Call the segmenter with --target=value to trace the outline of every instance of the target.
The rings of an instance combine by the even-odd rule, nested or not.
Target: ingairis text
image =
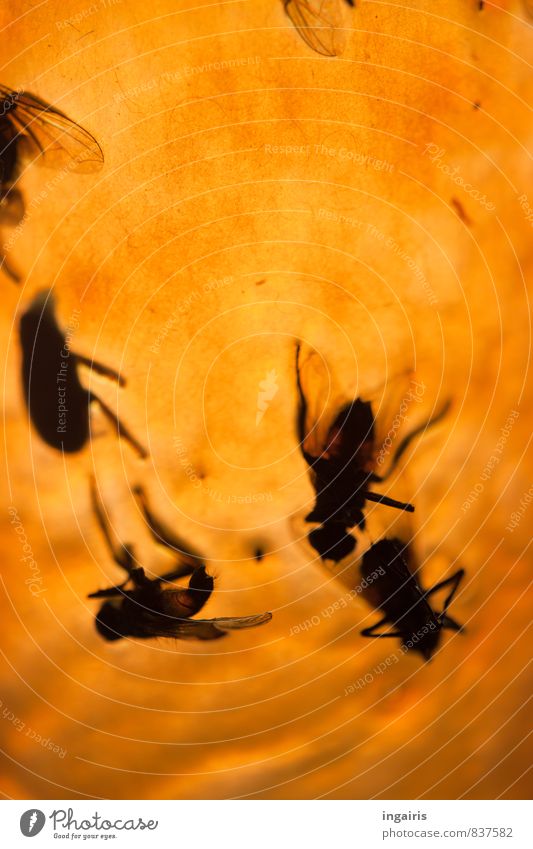
[[[394,812],[382,811],[382,819],[394,821],[396,823],[404,821],[423,821],[427,819],[427,814],[419,811],[409,811],[400,813]]]

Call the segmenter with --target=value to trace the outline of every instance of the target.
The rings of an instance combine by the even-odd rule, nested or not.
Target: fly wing
[[[301,37],[308,46],[320,55],[332,57],[341,55],[344,50],[344,34],[342,28],[342,18],[340,12],[340,0],[284,0],[285,11]]]
[[[103,153],[97,141],[89,132],[69,118],[61,111],[28,92],[12,92],[4,86],[0,86],[0,112],[7,116],[18,133],[17,137],[21,153],[32,161],[39,157],[43,156],[43,164],[56,168],[63,168],[80,173],[90,173],[101,168],[104,161]]]
[[[18,272],[6,261],[6,257],[0,254],[0,271],[4,272],[14,283],[18,284],[22,279]]]
[[[223,617],[207,620],[195,619],[174,619],[170,617],[163,616],[143,615],[142,619],[146,630],[143,636],[160,637],[173,637],[181,639],[213,640],[225,636],[228,631],[244,629],[258,626],[272,620],[272,613],[266,612],[261,614],[239,617]]]
[[[221,617],[210,621],[216,624],[217,627],[225,631],[228,630],[240,630],[258,626],[264,624],[272,620],[272,613],[268,612],[240,617]]]
[[[17,188],[12,188],[0,197],[0,223],[11,227],[19,224],[23,219],[25,212],[25,206],[22,194]]]

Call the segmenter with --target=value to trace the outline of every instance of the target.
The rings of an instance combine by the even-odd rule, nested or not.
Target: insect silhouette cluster
[[[349,532],[353,527],[363,531],[367,525],[364,510],[367,500],[411,513],[415,506],[373,492],[370,487],[385,482],[395,469],[414,439],[444,418],[451,405],[447,402],[437,415],[425,422],[401,440],[385,475],[376,475],[376,429],[371,404],[358,398],[340,410],[329,429],[324,446],[316,457],[305,449],[308,404],[302,386],[300,370],[301,347],[298,343],[296,350],[296,368],[299,403],[297,427],[302,454],[310,469],[315,493],[315,507],[305,518],[307,523],[318,525],[308,533],[309,542],[323,561],[330,560],[338,562],[353,553],[357,539]],[[361,632],[364,637],[399,637],[404,646],[419,652],[428,661],[438,647],[443,629],[462,630],[460,626],[447,614],[447,609],[465,573],[462,569],[425,592],[420,585],[409,546],[395,538],[379,540],[364,554],[361,564],[362,579],[371,585],[371,601],[384,615],[379,622]],[[431,596],[447,587],[451,587],[440,612],[436,612],[430,605]]]
[[[89,594],[102,602],[96,618],[97,631],[110,643],[125,638],[172,637],[182,639],[215,640],[233,630],[246,629],[267,623],[273,617],[269,612],[242,616],[194,619],[212,595],[215,584],[202,559],[153,515],[143,488],[137,487],[134,493],[154,541],[173,551],[176,563],[170,572],[151,579],[136,559],[133,545],[116,542],[94,480],[91,489],[95,515],[115,563],[127,574],[123,583]],[[314,525],[307,538],[321,560],[339,561],[352,554],[357,544],[352,529],[365,529],[365,507],[369,501],[412,513],[414,506],[374,492],[372,486],[385,482],[415,438],[447,413],[448,407],[403,439],[394,455],[386,476],[377,475],[375,465],[375,423],[370,403],[357,398],[339,410],[318,457],[304,450],[307,403],[300,381],[299,343],[296,350],[297,383],[299,396],[298,435],[315,490],[315,504],[305,521]],[[22,387],[31,423],[45,443],[60,452],[80,452],[90,441],[90,407],[97,404],[118,435],[125,440],[142,460],[148,455],[144,447],[99,395],[83,386],[78,369],[83,366],[125,388],[126,379],[115,370],[73,351],[56,315],[53,293],[44,291],[36,295],[20,319],[19,333],[22,356]],[[24,162],[37,162],[75,172],[95,171],[103,165],[103,150],[91,134],[54,107],[29,93],[0,86],[0,226],[14,227],[25,218],[25,200],[18,184]],[[361,559],[362,577],[378,572],[381,577],[372,583],[373,603],[384,614],[379,622],[361,632],[366,637],[397,637],[429,659],[439,645],[442,629],[461,630],[446,611],[464,575],[463,569],[426,591],[417,580],[409,548],[397,539],[384,539],[374,544]],[[341,1],[285,0],[284,9],[306,43],[321,55],[339,55],[336,15]],[[438,590],[450,588],[439,613],[434,610],[429,601]],[[14,283],[21,281],[18,271],[2,256],[0,266]],[[68,415],[58,423],[58,392],[68,400]],[[187,579],[186,587],[176,583]]]
[[[214,582],[198,555],[192,555],[180,541],[162,527],[151,514],[142,490],[136,491],[145,518],[156,540],[174,551],[177,565],[172,572],[150,579],[135,558],[132,547],[114,543],[104,509],[93,484],[92,495],[95,513],[115,561],[128,575],[121,585],[92,593],[90,597],[104,600],[96,619],[97,630],[108,642],[127,637],[170,637],[211,640],[223,637],[228,631],[256,626],[270,620],[271,613],[204,620],[190,618],[203,608],[214,588]],[[74,351],[56,315],[55,301],[52,292],[44,291],[36,295],[21,317],[19,325],[19,337],[22,356],[22,387],[31,423],[44,442],[58,451],[72,453],[81,451],[90,441],[90,406],[97,404],[119,436],[126,440],[142,460],[147,456],[146,450],[114,412],[94,391],[86,389],[80,380],[79,367],[84,366],[125,388],[126,379],[111,368]],[[12,227],[20,224],[25,215],[24,197],[18,185],[24,163],[33,162],[74,172],[91,172],[103,165],[103,153],[96,139],[57,108],[26,91],[16,91],[0,85],[0,226]],[[1,268],[14,283],[20,282],[20,275],[2,255]],[[187,588],[176,587],[174,582],[188,577]]]

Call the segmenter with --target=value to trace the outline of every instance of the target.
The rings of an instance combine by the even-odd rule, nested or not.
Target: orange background
[[[524,3],[431,2],[341,4],[346,49],[337,59],[318,56],[300,38],[278,2],[199,3],[54,1],[37,7],[25,2],[2,3],[2,85],[27,89],[56,105],[98,137],[106,158],[99,175],[72,175],[53,185],[54,170],[30,165],[20,178],[29,213],[19,232],[1,231],[5,254],[25,278],[19,288],[2,275],[5,409],[2,601],[2,793],[11,798],[314,798],[521,798],[527,796],[527,664],[529,501],[515,530],[506,529],[531,486],[528,286],[532,262],[531,224],[517,198],[531,191],[531,22]],[[463,565],[468,575],[450,610],[467,631],[446,635],[430,665],[409,654],[378,675],[375,670],[399,645],[358,636],[378,615],[359,597],[329,616],[322,613],[357,583],[357,559],[327,570],[315,560],[303,521],[314,496],[296,434],[295,340],[320,353],[322,365],[310,378],[310,392],[322,434],[341,404],[357,396],[373,401],[379,431],[385,435],[412,376],[426,387],[421,405],[411,405],[405,433],[451,398],[450,416],[415,444],[384,492],[417,504],[412,519],[374,505],[363,545],[385,534],[411,538],[423,585],[429,587]],[[217,588],[202,614],[217,616],[273,611],[271,624],[209,644],[163,641],[104,643],[93,628],[97,606],[86,594],[119,580],[89,506],[89,475],[96,475],[116,533],[156,575],[171,567],[171,557],[154,546],[130,491],[142,482],[157,513],[204,554]],[[38,290],[53,288],[62,324],[79,308],[75,350],[122,371],[128,382],[124,390],[80,367],[81,378],[118,411],[151,454],[143,463],[118,439],[95,407],[92,442],[81,454],[63,458],[30,428],[20,382],[19,318]],[[42,594],[32,596],[8,507],[16,509],[42,578]],[[274,368],[278,389],[259,427],[255,425],[258,385]],[[491,473],[485,472],[511,411],[519,411]],[[443,161],[472,187],[468,192],[437,165]],[[373,682],[345,696],[345,690],[370,672]],[[267,552],[262,563],[252,559],[257,544]],[[432,162],[427,145],[445,152]]]

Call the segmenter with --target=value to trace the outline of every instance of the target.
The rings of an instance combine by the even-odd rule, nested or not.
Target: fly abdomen
[[[25,398],[32,423],[44,441],[53,447],[70,453],[80,450],[87,441],[89,433],[89,422],[88,413],[89,397],[78,378],[76,357],[71,352],[65,336],[60,329],[54,313],[52,296],[47,293],[40,293],[20,320],[20,339],[22,351],[22,379]]]
[[[187,618],[193,616],[201,610],[209,598],[214,588],[214,578],[207,573],[205,567],[201,566],[194,570],[187,589],[171,590],[163,590],[160,595],[159,610],[164,614],[181,618]]]

